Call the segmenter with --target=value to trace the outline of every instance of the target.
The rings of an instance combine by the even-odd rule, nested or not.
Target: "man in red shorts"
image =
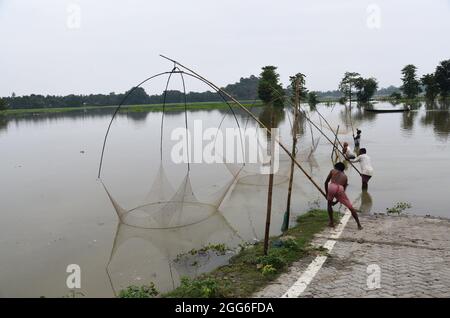
[[[350,210],[358,226],[358,229],[362,229],[357,213],[357,210],[353,208],[353,207],[345,192],[346,188],[348,184],[348,179],[344,172],[346,166],[341,162],[335,163],[334,170],[331,170],[325,182],[325,189],[327,197],[328,204],[329,224],[330,227],[334,227],[333,212],[332,206],[340,202]],[[333,202],[333,198],[337,198],[335,202]]]

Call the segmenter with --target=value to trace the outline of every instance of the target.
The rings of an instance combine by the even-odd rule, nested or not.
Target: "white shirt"
[[[349,146],[348,145],[346,152],[344,154],[347,158],[350,157],[356,157],[356,156],[351,147]]]
[[[361,154],[363,155],[359,155],[355,160],[352,160],[352,162],[359,162],[361,167],[361,174],[372,176],[373,174],[373,168],[371,164],[371,160],[369,156],[366,154]]]

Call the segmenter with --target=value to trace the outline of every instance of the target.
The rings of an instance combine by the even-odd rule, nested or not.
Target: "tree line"
[[[400,88],[392,86],[378,90],[378,82],[374,77],[365,78],[356,72],[346,72],[335,91],[322,92],[316,91],[308,91],[303,84],[301,99],[313,104],[324,98],[339,98],[342,103],[349,101],[356,101],[362,103],[366,103],[378,93],[379,96],[389,96],[395,99],[405,98],[414,99],[423,92],[425,97],[431,101],[438,97],[447,98],[450,92],[450,60],[444,60],[439,63],[433,73],[424,74],[420,79],[417,74],[417,67],[412,64],[408,64],[401,70],[402,78],[402,84]],[[118,105],[130,91],[119,93],[80,95],[71,94],[66,96],[42,95],[33,94],[24,96],[17,96],[13,93],[11,97],[0,98],[0,109],[56,108],[90,106],[103,106]],[[242,77],[237,83],[227,85],[224,89],[236,98],[242,100],[253,100],[259,97],[262,101],[274,98],[269,91],[275,89],[286,95],[290,95],[293,86],[289,85],[284,89],[279,81],[279,76],[276,72],[276,66],[264,66],[259,77],[252,75],[246,78]],[[165,103],[183,103],[185,99],[189,102],[213,102],[222,100],[218,94],[210,91],[202,92],[190,92],[186,94],[177,90],[167,90],[165,97]],[[124,105],[157,104],[162,103],[164,94],[148,95],[144,89],[140,87],[133,90],[125,100]],[[269,83],[276,87],[268,87]],[[282,103],[280,98],[276,103]],[[306,76],[302,74],[302,81]]]
[[[423,90],[425,97],[429,100],[434,100],[439,96],[442,98],[448,98],[450,91],[450,59],[439,62],[434,73],[425,74],[419,79],[417,75],[417,68],[415,65],[411,64],[406,65],[402,70],[402,80],[403,84],[400,88],[404,96],[409,99],[416,98]]]
[[[0,98],[0,110],[8,108],[13,109],[52,108],[59,108],[89,106],[103,106],[118,105],[131,90],[133,90],[125,100],[124,105],[158,104],[163,102],[164,96],[161,94],[148,95],[142,87],[137,87],[123,93],[119,93],[80,95],[71,94],[66,96],[42,95],[33,94],[22,96],[17,96],[13,93],[11,97]],[[236,98],[242,100],[252,100],[257,98],[257,89],[259,78],[253,75],[249,77],[242,78],[236,83],[227,85],[224,89]],[[186,97],[187,102],[213,102],[222,100],[218,94],[210,91],[204,92],[187,92]],[[165,97],[165,103],[183,103],[185,100],[185,94],[177,90],[167,90]]]

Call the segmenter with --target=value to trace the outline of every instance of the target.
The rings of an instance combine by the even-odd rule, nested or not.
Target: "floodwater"
[[[159,291],[168,291],[176,286],[182,276],[194,276],[226,262],[232,253],[217,256],[211,251],[192,256],[187,252],[212,244],[222,243],[231,248],[263,237],[267,189],[265,179],[252,176],[236,181],[216,213],[193,225],[168,229],[145,229],[119,224],[117,214],[97,177],[99,159],[104,133],[111,116],[111,111],[93,111],[8,118],[0,118],[0,297],[61,297],[69,294],[66,269],[70,263],[81,267],[81,294],[90,297],[110,297],[128,285],[140,285],[153,281]],[[361,145],[367,148],[375,171],[367,192],[361,192],[359,176],[350,168],[348,194],[355,205],[366,213],[384,212],[398,202],[409,202],[412,206],[407,213],[450,217],[448,183],[450,122],[449,106],[440,104],[430,105],[420,104],[408,113],[370,113],[354,106],[350,116],[342,105],[320,105],[316,107],[335,130],[339,124],[339,138],[352,144],[351,127],[362,129]],[[102,179],[116,201],[127,209],[137,207],[151,187],[160,167],[160,131],[161,113],[121,113],[113,125],[105,154]],[[300,159],[305,169],[321,187],[331,166],[331,145],[317,130],[313,131],[304,120],[299,147],[300,153],[312,145],[311,137],[318,141],[318,147],[310,157]],[[224,165],[191,164],[189,175],[192,186],[200,201],[229,180],[231,175]],[[175,164],[170,159],[170,133],[175,128],[184,126],[184,113],[166,113],[165,118],[162,166],[175,190],[187,173],[187,164]],[[296,172],[293,193],[292,218],[312,207],[325,206],[325,201],[300,172]],[[281,175],[275,185],[271,233],[279,233],[285,206],[288,180]],[[225,116],[224,125],[233,127],[235,118],[223,110],[189,111],[188,126],[198,119],[207,127],[217,126]],[[288,145],[291,116],[287,113],[278,119],[282,138]],[[331,131],[312,110],[309,116],[333,139]],[[241,126],[248,124],[247,117],[238,112],[237,119]],[[392,108],[388,103],[376,103],[375,108]]]

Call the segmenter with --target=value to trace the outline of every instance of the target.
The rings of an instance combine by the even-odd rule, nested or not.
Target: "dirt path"
[[[373,215],[371,216],[362,216],[361,220],[364,227],[363,231],[358,231],[354,220],[350,219],[325,261],[306,288],[300,293],[299,297],[450,297],[450,221],[445,219],[411,216],[397,216]],[[296,263],[291,268],[288,273],[284,274],[275,282],[254,295],[258,297],[281,297],[294,284],[310,265],[313,258],[309,258]],[[327,230],[316,237],[314,244],[323,245],[333,233]]]

